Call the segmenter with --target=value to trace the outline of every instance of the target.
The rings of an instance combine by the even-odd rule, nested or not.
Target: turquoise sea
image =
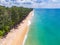
[[[30,26],[30,30],[29,30],[27,39],[25,43],[25,45],[60,45],[60,9],[34,9],[34,16],[32,20],[32,22]]]

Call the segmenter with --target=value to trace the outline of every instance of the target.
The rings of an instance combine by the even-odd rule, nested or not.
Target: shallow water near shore
[[[30,27],[27,39],[25,43],[25,45],[60,45],[60,9],[34,9],[34,16],[31,24]]]

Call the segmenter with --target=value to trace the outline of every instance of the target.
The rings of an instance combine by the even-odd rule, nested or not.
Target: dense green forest
[[[12,28],[16,28],[19,23],[22,22],[23,19],[25,19],[29,12],[33,10],[29,8],[18,7],[14,6],[10,8],[4,6],[0,6],[0,37],[2,37],[6,35]]]

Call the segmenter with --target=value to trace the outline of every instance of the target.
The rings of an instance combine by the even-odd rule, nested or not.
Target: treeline
[[[14,6],[10,8],[2,6],[0,6],[0,37],[1,37],[7,34],[10,30],[10,29],[15,28],[16,28],[17,24],[18,24],[24,19],[25,19],[29,12],[33,10],[29,8],[18,7]]]

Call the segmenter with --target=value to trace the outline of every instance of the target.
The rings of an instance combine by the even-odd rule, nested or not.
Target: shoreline
[[[31,16],[29,20],[28,21],[28,30],[25,35],[23,42],[23,45],[24,45],[28,35],[29,29],[30,24],[31,26],[31,20],[34,15],[33,12],[35,11],[31,11],[30,14]],[[28,17],[29,17],[29,16],[28,15]]]
[[[32,18],[34,14],[33,15],[33,11],[31,11],[26,18],[27,19],[25,19],[18,25],[17,29],[14,29],[14,28],[7,34],[6,38],[1,39],[0,44],[1,45],[24,45],[25,41],[26,40],[29,29],[29,25],[31,24],[31,21],[30,21]]]

